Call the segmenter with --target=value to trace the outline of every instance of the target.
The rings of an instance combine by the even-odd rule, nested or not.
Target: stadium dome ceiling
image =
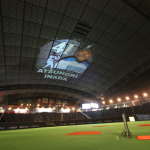
[[[90,0],[2,0],[0,3],[0,70],[0,96],[2,101],[7,96],[11,99],[29,97],[52,97],[58,99],[70,100],[78,102],[83,101],[99,101],[103,96],[105,99],[114,98],[124,95],[131,95],[139,92],[150,91],[149,70],[150,66],[150,2],[147,0]]]

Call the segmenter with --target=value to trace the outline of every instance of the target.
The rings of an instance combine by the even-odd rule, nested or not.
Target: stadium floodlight
[[[129,100],[129,97],[126,97],[126,100]]]
[[[121,101],[120,97],[119,99],[118,97],[118,101]]]
[[[109,102],[112,103],[113,101],[111,98]]]
[[[105,104],[105,101],[101,102],[104,104]]]
[[[124,124],[125,129],[123,130],[122,134],[128,135],[127,136],[127,138],[131,138],[132,136],[131,137],[132,133],[130,132],[129,131],[128,124],[127,123],[125,113],[123,113],[122,116]]]
[[[133,96],[136,98],[138,98],[138,95]]]

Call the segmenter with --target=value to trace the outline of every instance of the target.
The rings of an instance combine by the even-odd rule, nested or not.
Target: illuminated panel
[[[15,113],[27,113],[29,111],[26,109],[13,109]]]
[[[52,112],[54,110],[51,108],[39,108],[35,109],[35,112]]]
[[[70,111],[70,109],[61,109],[61,112],[65,113],[69,113]]]
[[[55,104],[55,100],[53,99],[49,99],[49,104]]]
[[[42,104],[48,104],[48,98],[42,98]]]
[[[99,107],[100,106],[96,103],[91,103],[91,108],[94,109],[98,109]]]
[[[27,99],[27,103],[31,104],[32,102],[33,104],[33,99]]]
[[[19,99],[18,102],[18,104],[20,104],[24,103],[24,100],[23,99]]]
[[[61,105],[61,100],[57,100],[56,103],[57,105]]]
[[[41,104],[41,98],[36,99],[36,103],[35,101],[36,104]]]
[[[92,55],[90,50],[93,46],[94,45],[89,45],[85,43],[81,43],[75,40],[61,39],[63,40],[58,40],[54,41],[54,44],[52,41],[46,44],[40,48],[40,51],[36,66],[37,70],[37,73],[41,73],[45,74],[43,78],[62,80],[66,81],[70,78],[77,78],[79,75],[84,73],[84,72],[88,67],[92,60]]]
[[[82,104],[82,109],[91,109],[91,104],[89,103],[85,103],[87,104]]]

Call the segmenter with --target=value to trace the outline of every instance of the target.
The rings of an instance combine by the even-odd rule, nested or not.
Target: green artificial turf
[[[139,140],[135,137],[138,135],[150,135],[150,126],[148,127],[138,127],[138,125],[146,124],[150,124],[150,121],[138,121],[134,122],[128,122],[129,129],[132,134],[132,138],[126,138],[126,135],[121,135],[122,130],[123,132],[124,126],[123,122],[115,123],[92,124],[82,125],[62,126],[39,128],[26,129],[10,130],[0,131],[0,149],[3,150],[136,150],[149,150],[150,148],[150,140]],[[74,132],[79,132],[81,131],[102,131],[102,134],[90,135],[73,135],[67,136],[65,135]],[[92,127],[95,126],[101,126],[104,125],[109,125],[105,127]]]

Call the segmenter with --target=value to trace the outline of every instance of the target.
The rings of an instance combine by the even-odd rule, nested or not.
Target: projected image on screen
[[[85,42],[83,43],[80,42],[80,40],[76,40],[62,39],[63,40],[59,40],[51,41],[41,47],[37,61],[36,68],[38,69],[37,72],[38,73],[45,73],[44,78],[55,79],[57,79],[67,81],[68,77],[77,78],[81,73],[82,75],[87,68],[92,61],[92,56],[91,49],[93,46],[92,44],[90,45]]]
[[[50,69],[55,68],[56,63],[60,58],[60,57],[65,49],[66,46],[68,42],[68,40],[64,40],[60,41],[61,40],[54,42],[54,46],[53,46],[48,59],[47,60],[46,65],[42,68],[49,68]]]
[[[67,70],[79,73],[83,73],[89,65],[90,62],[87,61],[88,58],[92,56],[92,55],[89,48],[92,46],[87,46],[87,48],[82,49],[78,49],[77,52],[76,56],[72,56],[64,57],[64,58],[62,57],[57,63],[56,68],[61,69]]]

